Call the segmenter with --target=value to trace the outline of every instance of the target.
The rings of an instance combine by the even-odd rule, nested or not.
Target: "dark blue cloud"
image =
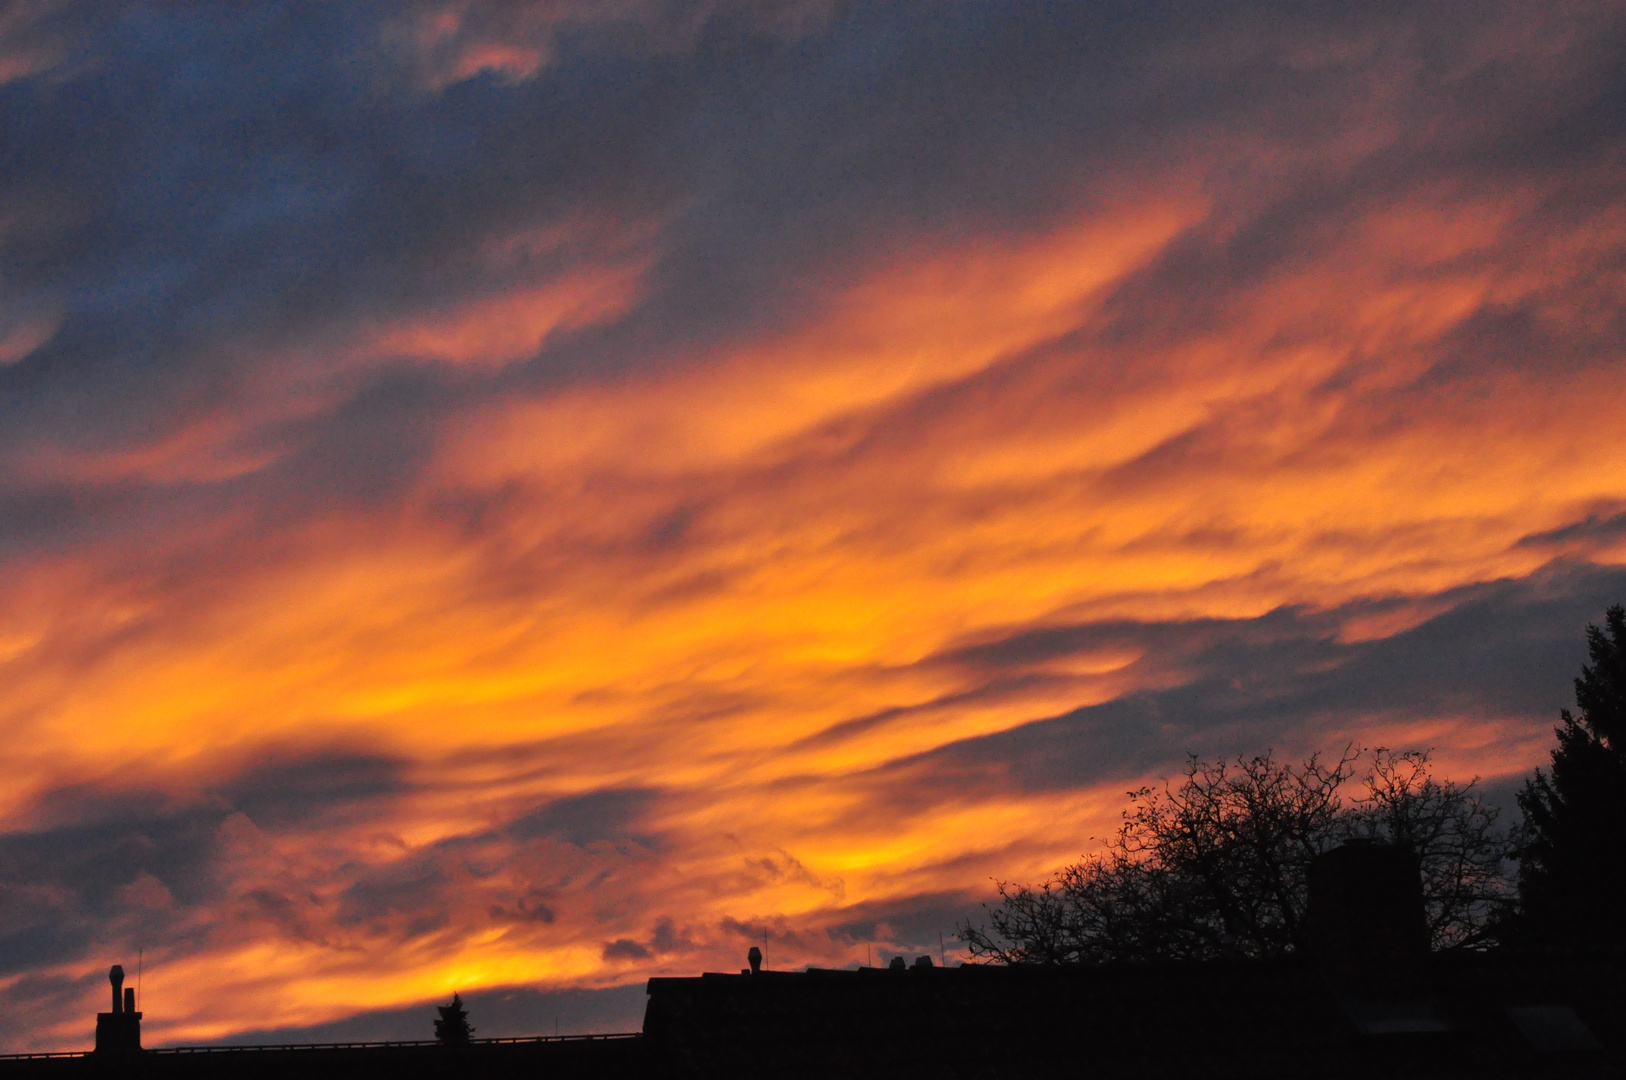
[[[1152,623],[1120,622],[1029,630],[946,653],[939,661],[1008,673],[1109,646],[1143,650],[1142,662],[1180,672],[1177,684],[1166,690],[1138,692],[882,766],[874,776],[877,799],[916,812],[969,791],[1058,791],[1143,775],[1149,768],[1170,767],[1188,753],[1216,756],[1300,744],[1331,728],[1359,729],[1369,717],[1423,720],[1444,716],[1525,718],[1532,733],[1544,734],[1571,699],[1571,682],[1585,658],[1584,626],[1626,595],[1626,570],[1559,562],[1528,578],[1464,587],[1430,599],[1449,608],[1405,631],[1370,641],[1340,642],[1339,629],[1351,618],[1382,613],[1405,602],[1360,602],[1315,612],[1286,607],[1252,619]]]
[[[552,838],[584,848],[599,842],[630,839],[643,844],[655,843],[646,820],[656,804],[660,792],[652,789],[608,788],[552,801],[543,807],[514,819],[506,828],[508,834],[520,839]]]
[[[399,760],[357,751],[339,751],[326,754],[308,752],[269,756],[215,789],[228,808],[244,813],[261,829],[306,828],[330,822],[336,817],[358,811],[377,816],[387,814],[391,800],[411,789]]]
[[[269,751],[258,763],[227,776],[209,791],[190,791],[173,777],[153,776],[148,787],[87,783],[52,788],[35,799],[28,815],[34,826],[0,834],[0,975],[85,957],[99,945],[132,936],[182,951],[202,944],[202,931],[193,914],[223,902],[227,853],[222,850],[220,826],[237,813],[263,829],[313,828],[388,813],[392,800],[407,789],[398,760],[352,751]],[[263,890],[257,903],[268,910],[286,906],[276,892]]]
[[[1622,19],[1601,17],[1560,74],[1517,57],[1479,61],[1453,50],[1478,7],[1441,4],[1402,13],[1387,4],[1260,6],[962,4],[944,10],[889,3],[850,5],[790,36],[726,6],[711,16],[664,17],[698,23],[680,47],[661,46],[620,22],[564,26],[535,77],[515,80],[490,72],[432,89],[385,43],[394,6],[269,3],[247,8],[69,5],[40,29],[67,51],[56,68],[0,86],[0,194],[27,225],[0,236],[9,292],[64,308],[58,335],[22,363],[0,370],[0,454],[47,442],[82,448],[145,445],[205,410],[239,408],[248,371],[269,348],[316,339],[321,328],[443,305],[514,283],[478,256],[489,238],[577,219],[661,223],[647,300],[617,326],[557,344],[530,370],[499,377],[479,393],[517,393],[531,379],[574,378],[688,352],[794,315],[869,253],[927,233],[941,239],[1044,225],[1093,197],[1099,182],[1169,166],[1240,131],[1267,140],[1352,134],[1373,123],[1399,123],[1399,136],[1340,172],[1282,171],[1259,206],[1263,180],[1214,189],[1223,202],[1213,231],[1178,249],[1115,304],[1127,332],[1171,334],[1197,327],[1261,272],[1289,265],[1357,209],[1396,200],[1425,176],[1471,184],[1493,176],[1568,175],[1571,193],[1542,219],[1618,200],[1605,164],[1620,154]],[[390,489],[385,473],[414,474],[437,413],[464,395],[433,379],[349,389],[314,422],[276,436],[302,449],[282,464],[287,482],[219,495],[274,504]],[[1481,316],[1453,355],[1575,348],[1541,340],[1517,312]],[[106,497],[29,493],[19,528],[107,514]],[[1391,67],[1407,73],[1412,110],[1392,116],[1365,99],[1365,80]],[[1346,40],[1376,42],[1356,61],[1307,63],[1295,55]],[[546,277],[583,253],[575,248],[524,272]]]

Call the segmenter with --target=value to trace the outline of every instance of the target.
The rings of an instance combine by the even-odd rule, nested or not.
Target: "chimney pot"
[[[98,1013],[95,1036],[95,1052],[99,1055],[141,1052],[140,1014],[135,1007],[135,988],[124,988],[124,972],[121,965],[113,965],[109,972],[112,997],[112,1006],[110,1012]]]

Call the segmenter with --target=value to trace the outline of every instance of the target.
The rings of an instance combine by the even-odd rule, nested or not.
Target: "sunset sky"
[[[780,969],[959,951],[953,933],[1004,880],[1034,881],[1111,833],[1128,789],[1202,756],[1379,746],[1432,749],[1440,773],[1482,782],[1501,804],[1545,754],[1593,623],[1626,587],[1626,4],[1588,0],[1268,3],[570,0],[185,5],[16,0],[0,21],[0,1051],[87,1048],[111,963],[141,964],[145,1043],[430,1035],[431,1003],[462,991],[482,1035],[637,1028],[647,976],[739,969],[753,943]]]

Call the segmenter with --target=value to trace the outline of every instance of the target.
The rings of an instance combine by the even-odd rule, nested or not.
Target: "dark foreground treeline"
[[[135,1052],[45,1056],[0,1060],[0,1075],[10,1080],[471,1080],[538,1080],[542,1077],[591,1077],[619,1080],[650,1075],[649,1063],[639,1035],[469,1042],[465,1044],[355,1044],[348,1046],[266,1047],[222,1047],[197,1050],[150,1050]]]
[[[1587,631],[1590,659],[1575,682],[1576,711],[1562,710],[1549,768],[1531,775],[1517,796],[1523,822],[1507,830],[1479,796],[1475,784],[1435,779],[1426,752],[1349,749],[1334,758],[1319,754],[1302,763],[1281,762],[1270,755],[1213,763],[1191,760],[1182,781],[1132,792],[1121,828],[1103,852],[1061,870],[1039,886],[1003,884],[984,920],[960,928],[973,955],[1010,963],[1044,963],[1264,958],[1302,952],[1307,944],[1308,873],[1316,856],[1351,840],[1397,845],[1413,853],[1420,864],[1430,942],[1435,950],[1500,945],[1535,949],[1602,950],[1626,948],[1626,612],[1618,605]]]

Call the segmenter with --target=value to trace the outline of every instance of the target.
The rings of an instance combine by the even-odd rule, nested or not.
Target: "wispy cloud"
[[[1431,745],[1450,772],[1505,783],[1538,761],[1583,650],[1580,628],[1626,591],[1622,352],[1622,17],[1614,4],[1179,6],[463,3],[326,8],[21,5],[0,23],[0,436],[0,922],[0,1038],[15,1049],[84,1044],[106,965],[144,946],[149,1042],[273,1031],[394,1032],[408,1011],[458,988],[506,1016],[534,1016],[579,993],[583,1018],[625,1014],[621,989],[652,973],[735,968],[752,940],[780,967],[931,950],[1000,878],[1040,875],[1111,829],[1126,789],[1198,753],[1355,744]]]

